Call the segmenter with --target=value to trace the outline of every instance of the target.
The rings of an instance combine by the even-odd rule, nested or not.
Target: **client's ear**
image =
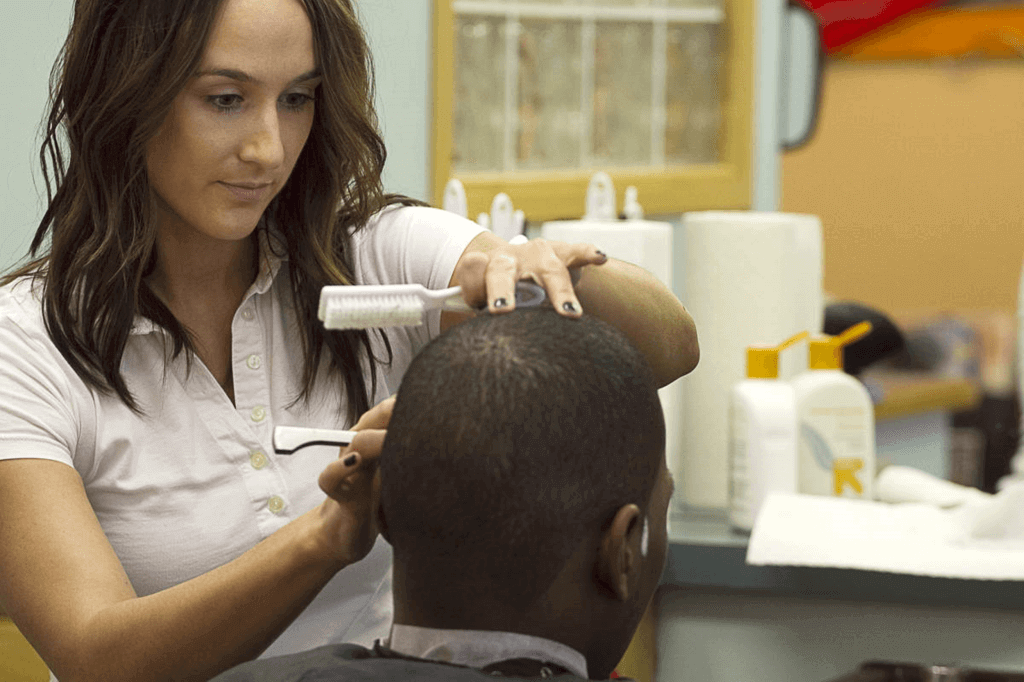
[[[641,531],[642,521],[640,510],[636,504],[627,504],[618,509],[609,527],[602,537],[598,555],[597,578],[619,601],[628,601],[641,566],[638,537]]]

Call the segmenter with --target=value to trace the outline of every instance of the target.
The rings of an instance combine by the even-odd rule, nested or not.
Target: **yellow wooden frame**
[[[594,171],[607,171],[615,183],[619,207],[623,204],[625,187],[632,185],[638,188],[640,202],[648,214],[670,214],[709,209],[748,209],[751,203],[753,94],[754,66],[754,4],[748,0],[726,0],[727,20],[730,28],[727,41],[726,86],[723,101],[724,124],[721,162],[714,164],[644,169],[602,168],[568,172],[461,173],[458,178],[465,186],[470,217],[489,210],[493,197],[502,191],[508,194],[516,208],[523,210],[528,220],[533,221],[581,217],[584,212],[586,188]],[[434,0],[434,41],[433,126],[431,184],[433,204],[441,206],[445,186],[451,177],[452,119],[454,88],[454,46],[455,16],[451,0]]]

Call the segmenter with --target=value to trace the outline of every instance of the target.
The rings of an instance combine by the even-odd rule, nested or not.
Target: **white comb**
[[[290,455],[304,447],[316,445],[341,446],[349,445],[356,435],[354,431],[296,427],[276,426],[274,432],[274,437],[273,441],[275,452],[281,455]]]
[[[425,315],[428,310],[442,309],[460,312],[480,312],[465,303],[461,296],[462,288],[458,286],[440,290],[430,290],[419,284],[403,284],[399,285],[346,285],[326,286],[322,288],[318,314],[326,329],[359,329],[401,326],[419,326],[425,322]],[[531,281],[519,281],[516,286],[516,307],[530,307],[538,305],[547,299],[543,288]]]

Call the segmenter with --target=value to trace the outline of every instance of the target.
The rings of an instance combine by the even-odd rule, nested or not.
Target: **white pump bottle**
[[[835,337],[825,335],[813,337],[809,343],[809,368],[791,381],[795,394],[799,424],[798,489],[799,493],[872,499],[876,465],[874,408],[869,393],[861,382],[843,371],[842,347],[870,332],[871,322],[861,322]]]

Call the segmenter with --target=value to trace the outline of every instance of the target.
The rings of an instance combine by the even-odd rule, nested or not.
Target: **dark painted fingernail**
[[[562,304],[563,310],[570,313],[576,313],[577,311],[576,306],[572,302],[568,301]]]
[[[598,250],[595,252],[600,256],[604,257],[606,259],[608,258],[607,254],[602,251]]]
[[[343,463],[347,466],[353,466],[357,463],[358,459],[358,455],[353,453],[344,459]]]
[[[493,307],[497,309],[507,307],[508,303],[505,298],[496,298],[493,303]]]

